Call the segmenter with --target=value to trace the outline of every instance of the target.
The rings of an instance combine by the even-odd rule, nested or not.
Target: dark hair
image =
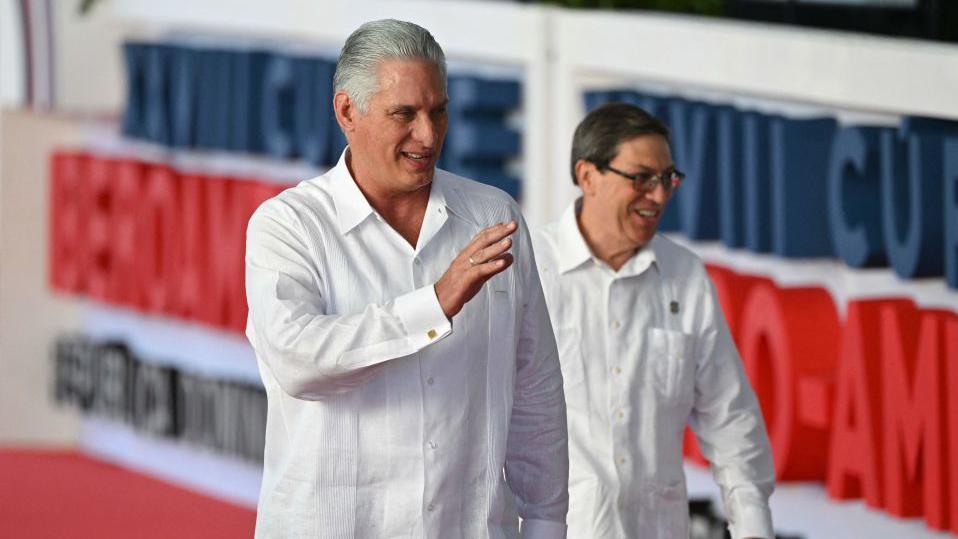
[[[617,154],[619,144],[644,135],[659,135],[669,140],[669,129],[664,123],[639,107],[631,104],[619,102],[612,102],[604,104],[589,112],[576,128],[573,139],[571,157],[571,170],[573,183],[578,185],[575,169],[577,161],[583,160],[593,163],[601,169],[609,165]]]

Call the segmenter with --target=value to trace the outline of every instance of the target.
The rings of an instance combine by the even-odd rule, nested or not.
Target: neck
[[[386,183],[363,173],[362,168],[357,169],[352,162],[351,155],[347,152],[346,161],[347,168],[358,187],[375,211],[412,246],[416,246],[423,221],[429,198],[431,183],[410,191],[390,189]]]
[[[608,232],[608,227],[603,223],[604,217],[589,211],[589,207],[583,203],[582,210],[576,216],[578,228],[594,256],[601,260],[611,267],[614,271],[618,271],[638,250],[635,246],[621,241],[616,235]]]

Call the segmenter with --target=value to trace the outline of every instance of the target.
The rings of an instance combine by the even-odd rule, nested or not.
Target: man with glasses
[[[687,423],[693,428],[721,489],[733,538],[774,537],[768,503],[774,484],[774,470],[765,424],[702,262],[691,252],[656,233],[664,209],[683,178],[671,159],[667,127],[640,108],[622,102],[603,105],[587,115],[574,133],[571,164],[573,180],[583,193],[556,222],[534,238],[538,266],[559,348],[569,420],[570,484],[569,537],[689,538],[689,514],[682,456],[683,433]]]

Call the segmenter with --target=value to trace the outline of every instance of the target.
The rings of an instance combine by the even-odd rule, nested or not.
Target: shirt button
[[[613,367],[612,369],[612,373],[615,375],[619,375],[621,373],[621,369],[618,367]]]
[[[417,258],[418,259],[414,259],[414,264],[418,266],[422,265],[421,264],[421,261]]]
[[[434,380],[432,377],[428,377],[426,383],[431,386],[432,385],[434,384]]]
[[[437,448],[437,444],[435,442],[431,441],[429,441],[427,445],[429,448],[434,450]]]
[[[625,414],[624,413],[624,412],[620,410],[620,411],[617,412],[617,416],[619,419],[623,419]]]
[[[618,320],[614,320],[611,325],[614,330],[618,330],[619,329],[621,325],[619,321]]]
[[[617,459],[619,464],[621,465],[625,464],[626,460],[624,457],[620,457]]]
[[[434,504],[430,503],[427,507],[427,511],[431,512],[434,511],[435,507]]]

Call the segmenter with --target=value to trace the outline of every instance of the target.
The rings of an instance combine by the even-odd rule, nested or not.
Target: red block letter
[[[854,301],[849,303],[838,372],[829,456],[827,482],[827,493],[835,499],[849,499],[864,496],[867,504],[877,508],[881,507],[881,450],[880,367],[880,310],[882,306],[894,304],[896,300]]]
[[[142,193],[143,163],[133,160],[125,160],[117,162],[113,184],[111,231],[113,259],[110,270],[109,296],[111,300],[124,305],[141,308],[142,302],[138,292],[137,260],[141,255],[138,234],[138,220],[142,217],[139,211]]]
[[[821,479],[824,475],[828,431],[821,426],[803,422],[798,407],[799,382],[809,377],[818,377],[832,372],[837,359],[840,328],[836,310],[829,294],[821,289],[802,288],[778,290],[769,282],[754,285],[744,306],[741,329],[742,354],[746,369],[759,398],[769,430],[778,478],[785,480]]]
[[[889,512],[900,517],[919,516],[923,509],[929,524],[938,529],[944,528],[945,511],[944,500],[945,478],[944,461],[946,440],[942,415],[943,401],[942,377],[943,335],[940,313],[927,312],[921,315],[919,332],[919,312],[913,305],[900,304],[885,306],[881,311],[883,408],[884,506]]]
[[[51,181],[50,189],[49,242],[49,283],[52,288],[67,292],[81,292],[85,284],[85,231],[86,217],[83,205],[84,199],[81,195],[84,189],[83,175],[85,156],[77,153],[57,152],[52,155],[50,163]]]
[[[113,259],[111,231],[111,214],[113,206],[112,180],[116,169],[116,162],[111,159],[91,155],[87,162],[85,187],[83,193],[86,199],[85,203],[87,222],[86,230],[87,284],[86,291],[93,298],[103,301],[110,301],[110,292],[109,288]]]
[[[161,313],[171,312],[173,306],[174,292],[178,287],[178,279],[176,243],[179,239],[179,213],[177,205],[178,178],[172,169],[162,165],[151,165],[146,172],[144,194],[140,207],[138,237],[141,242],[139,252],[137,277],[141,282],[141,294],[144,309],[150,312]]]
[[[949,459],[947,463],[949,480],[949,487],[947,491],[947,503],[945,507],[949,507],[949,519],[951,532],[958,535],[958,317],[951,313],[944,321],[944,345],[948,382],[947,415],[949,438]]]
[[[180,190],[181,240],[178,247],[178,263],[180,275],[180,286],[176,293],[176,310],[178,315],[188,319],[203,320],[204,307],[208,299],[207,285],[211,270],[212,250],[216,247],[209,240],[209,234],[205,184],[210,178],[195,174],[184,174],[180,180]]]

